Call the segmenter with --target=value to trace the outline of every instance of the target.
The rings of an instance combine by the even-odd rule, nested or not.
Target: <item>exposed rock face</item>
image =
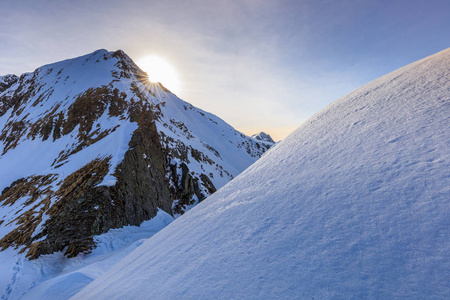
[[[18,81],[18,77],[15,75],[7,75],[3,76],[0,76],[0,94],[2,94],[2,99],[0,102],[0,116],[2,116],[7,110],[13,106],[14,100],[12,97],[12,92],[4,92],[6,91]]]
[[[0,184],[0,245],[3,250],[12,246],[26,252],[31,259],[60,250],[70,257],[82,252],[88,252],[95,246],[92,236],[126,225],[137,225],[155,216],[159,208],[173,215],[179,215],[214,192],[251,164],[269,148],[266,143],[245,136],[215,116],[200,110],[181,100],[161,85],[149,82],[147,75],[138,68],[123,51],[110,52],[99,50],[91,54],[42,67],[19,78],[13,76],[0,90]]]

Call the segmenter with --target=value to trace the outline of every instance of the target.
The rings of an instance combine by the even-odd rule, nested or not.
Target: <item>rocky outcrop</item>
[[[38,223],[36,218],[25,221],[20,219],[23,226],[18,228],[0,240],[0,245],[4,249],[12,245],[17,246],[25,246],[22,251],[28,249],[27,256],[33,260],[43,254],[48,254],[62,250],[70,258],[81,252],[87,253],[95,246],[92,236],[107,232],[110,228],[117,228],[127,225],[138,225],[156,215],[158,208],[172,215],[172,204],[174,196],[200,194],[196,185],[192,184],[192,179],[174,194],[169,188],[166,176],[166,155],[161,145],[159,136],[154,123],[155,116],[148,108],[136,116],[139,127],[134,133],[129,143],[129,150],[125,153],[123,161],[116,167],[114,174],[118,182],[113,186],[102,186],[101,183],[109,169],[110,158],[96,159],[70,175],[63,181],[59,189],[55,193],[48,188],[51,176],[20,180],[5,190],[2,194],[3,205],[8,204],[28,194],[36,198],[45,196],[48,218],[43,225],[43,229],[38,235],[32,235]],[[43,185],[47,189],[36,189],[35,185],[38,180]],[[29,215],[35,212],[35,205],[25,215]],[[48,210],[50,205],[50,197],[57,200]],[[43,208],[39,216],[39,222],[42,218]],[[30,204],[34,202],[32,197]]]
[[[17,82],[19,78],[16,75],[12,74],[7,74],[9,75],[1,76],[0,77],[0,93],[1,93],[13,85],[13,84]]]
[[[1,225],[6,226],[16,225],[16,227],[0,239],[0,246],[2,251],[11,246],[17,247],[24,245],[29,245],[33,238],[36,229],[42,221],[44,213],[51,207],[51,198],[54,194],[51,185],[56,176],[52,174],[43,176],[30,176],[26,178],[21,178],[11,183],[9,187],[4,188],[0,196],[0,202],[2,206],[10,206],[19,205],[23,207],[20,214],[15,214],[12,219],[4,224],[4,218]],[[22,251],[26,250],[23,247]]]

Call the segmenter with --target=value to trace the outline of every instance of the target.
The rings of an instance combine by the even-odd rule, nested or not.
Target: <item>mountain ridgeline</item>
[[[70,258],[95,247],[93,236],[127,225],[138,225],[156,215],[159,209],[174,215],[179,215],[220,188],[254,162],[274,144],[271,140],[251,138],[235,130],[219,118],[182,101],[159,83],[150,82],[147,75],[122,51],[110,52],[100,49],[91,54],[43,66],[32,72],[19,76],[9,75],[0,77],[0,245],[3,250],[9,247],[17,248],[31,259],[62,250]]]

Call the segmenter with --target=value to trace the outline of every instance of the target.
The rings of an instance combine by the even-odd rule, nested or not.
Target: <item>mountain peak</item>
[[[252,135],[251,138],[252,138],[259,141],[267,142],[273,144],[275,144],[274,140],[272,139],[270,135],[264,132],[259,132],[259,133]]]
[[[92,236],[127,224],[136,225],[155,216],[159,208],[174,217],[180,215],[235,177],[264,153],[270,146],[239,133],[219,118],[201,110],[178,98],[160,84],[148,81],[147,75],[121,50],[111,52],[101,49],[86,55],[46,65],[16,78],[12,76],[5,77],[4,82],[14,82],[0,96],[0,192],[0,211],[9,222],[0,222],[0,248],[23,247],[29,258],[64,250],[69,257],[91,250],[94,245]],[[17,213],[33,214],[34,218],[20,218],[5,211],[8,204],[16,204]]]
[[[123,50],[112,51],[108,51],[105,49],[100,49],[88,54],[45,65],[39,68],[35,71],[44,75],[49,75],[53,73],[53,75],[60,75],[63,71],[69,71],[65,73],[75,73],[79,74],[83,73],[87,78],[92,77],[101,77],[106,79],[112,76],[118,80],[123,77],[130,79],[137,76],[142,77],[146,77],[146,75]]]

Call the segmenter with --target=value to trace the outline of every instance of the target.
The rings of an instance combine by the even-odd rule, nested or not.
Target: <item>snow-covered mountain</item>
[[[384,76],[356,90],[320,111],[230,183],[155,235],[79,293],[73,299],[315,299],[450,299],[450,287],[450,53],[448,49]]]
[[[32,260],[42,255],[61,251],[70,257],[89,252],[95,247],[95,236],[127,225],[137,225],[156,216],[159,210],[171,215],[179,215],[221,187],[258,159],[271,146],[251,138],[235,130],[221,119],[181,100],[160,84],[149,82],[146,74],[122,51],[111,52],[99,50],[91,54],[43,66],[19,77],[12,75],[0,77],[0,247],[13,256],[18,250]],[[0,281],[0,292],[12,288],[8,276]]]
[[[274,140],[272,139],[270,135],[264,132],[260,132],[258,133],[253,135],[250,137],[258,141],[264,142],[272,146],[275,144]]]

